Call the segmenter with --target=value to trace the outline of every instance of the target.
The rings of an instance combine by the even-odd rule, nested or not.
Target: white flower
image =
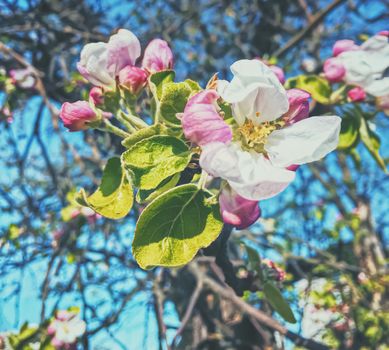
[[[76,342],[77,338],[84,334],[86,329],[86,325],[84,321],[79,318],[78,315],[71,315],[70,317],[66,318],[59,319],[57,318],[52,321],[49,327],[49,334],[55,334],[54,338],[56,343],[61,344],[72,344]]]
[[[365,91],[374,96],[382,96],[389,93],[389,77],[382,77],[385,71],[389,66],[389,49],[388,38],[382,35],[375,35],[360,46],[360,50],[346,51],[337,56],[336,58],[345,68],[345,72],[344,81],[350,84],[361,86]]]
[[[120,29],[117,34],[111,36],[107,44],[103,42],[92,43],[85,45],[81,52],[80,60],[77,65],[79,71],[88,81],[97,86],[104,86],[110,88],[114,88],[117,76],[120,70],[126,66],[133,66],[140,55],[141,51],[140,43],[137,37],[130,31],[124,29]]]
[[[235,63],[230,67],[235,76],[231,83],[222,80],[218,86],[218,91],[225,101],[231,103],[233,114],[238,126],[235,130],[233,141],[228,143],[213,142],[203,145],[200,160],[200,166],[213,176],[225,179],[238,194],[247,199],[256,200],[270,198],[284,190],[295,177],[295,172],[287,169],[289,167],[319,160],[337,147],[341,120],[338,116],[321,116],[308,118],[294,122],[285,121],[281,118],[289,109],[288,97],[285,90],[271,71],[266,65],[257,60],[242,60]]]

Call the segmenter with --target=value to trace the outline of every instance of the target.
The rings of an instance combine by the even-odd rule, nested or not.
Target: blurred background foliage
[[[74,101],[87,94],[88,88],[74,70],[82,46],[88,42],[104,40],[118,28],[129,28],[139,37],[143,47],[151,38],[159,37],[169,41],[175,55],[175,66],[179,78],[199,79],[203,86],[216,71],[220,77],[229,77],[229,65],[237,59],[260,57],[278,63],[290,78],[302,72],[321,73],[323,59],[331,55],[331,47],[336,40],[346,38],[357,40],[388,28],[389,4],[379,0],[272,0],[228,1],[122,0],[118,1],[58,0],[1,0],[0,5],[1,77],[0,152],[0,332],[18,332],[24,321],[39,325],[57,309],[77,305],[88,327],[79,346],[85,349],[280,349],[287,348],[330,349],[387,349],[388,324],[385,259],[388,240],[388,178],[361,144],[337,152],[318,164],[300,167],[296,181],[281,196],[262,202],[262,219],[251,229],[232,233],[228,249],[237,278],[251,276],[245,245],[253,248],[263,258],[274,260],[286,273],[286,278],[279,286],[290,303],[298,320],[297,325],[285,325],[258,292],[244,294],[244,303],[225,287],[223,272],[205,252],[187,267],[171,270],[160,268],[146,272],[139,269],[130,254],[134,220],[140,208],[136,208],[126,220],[112,221],[80,214],[72,218],[68,213],[78,209],[72,198],[72,191],[82,186],[91,191],[98,185],[102,167],[109,156],[119,153],[121,145],[115,138],[97,131],[69,135],[58,122],[58,108],[63,101]],[[388,119],[383,113],[373,114],[371,110],[362,106],[363,115],[381,139],[381,157],[388,158]],[[27,90],[5,84],[9,69],[29,67],[39,76],[35,89]],[[311,114],[330,112],[343,116],[354,113],[352,107],[334,107],[317,103]],[[21,331],[16,341],[21,349],[27,349],[31,334]]]

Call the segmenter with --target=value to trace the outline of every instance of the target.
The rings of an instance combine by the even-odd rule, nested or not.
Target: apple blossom
[[[146,72],[142,69],[134,66],[125,66],[119,73],[119,82],[121,86],[127,89],[132,93],[136,95],[141,91],[146,84],[148,76]]]
[[[224,186],[221,191],[219,197],[220,209],[222,218],[225,223],[232,225],[239,229],[243,229],[248,227],[254,223],[259,218],[261,213],[260,209],[258,205],[258,201],[248,200],[242,197],[234,191],[228,186]]]
[[[65,311],[59,311],[56,316],[54,320],[49,324],[47,331],[48,334],[53,336],[51,343],[55,348],[59,349],[75,343],[78,337],[85,333],[86,325],[84,321],[79,318],[78,314],[73,312]]]
[[[340,130],[340,118],[336,116],[321,116],[308,118],[292,123],[286,123],[282,118],[289,110],[288,95],[272,71],[263,63],[258,60],[241,60],[234,63],[231,67],[234,77],[231,82],[225,81],[218,81],[218,92],[225,101],[231,104],[233,114],[236,124],[232,141],[228,142],[213,141],[209,142],[198,141],[202,149],[200,164],[203,169],[213,176],[225,179],[233,189],[242,197],[251,200],[259,200],[272,197],[284,190],[295,177],[295,172],[285,169],[292,165],[298,165],[318,160],[336,148]],[[193,117],[199,121],[198,134],[201,138],[201,113],[194,112]],[[307,99],[301,98],[301,104],[305,104]],[[184,133],[186,128],[183,123]],[[205,128],[211,128],[208,124]]]
[[[219,114],[217,109],[218,107],[216,101],[219,97],[216,91],[212,90],[205,90],[197,94],[190,98],[186,105],[181,121],[184,133],[186,138],[196,144],[201,145],[211,142],[217,141],[226,143],[232,140],[232,133],[231,129],[223,120]]]
[[[115,88],[116,80],[120,70],[129,65],[133,66],[140,55],[141,51],[140,43],[137,37],[131,31],[124,29],[120,29],[117,34],[112,35],[107,43],[102,42],[92,43],[85,45],[81,52],[80,59],[77,65],[79,71],[91,84],[98,86],[104,86],[110,89]]]
[[[347,95],[350,101],[355,102],[359,102],[365,100],[366,96],[366,92],[360,87],[356,87],[348,91]]]
[[[173,66],[173,54],[167,42],[163,40],[159,39],[153,39],[148,45],[145,50],[144,57],[142,63],[142,67],[148,71],[152,73],[164,70],[171,69]]]
[[[384,35],[375,35],[359,46],[359,49],[355,49],[342,52],[335,57],[329,59],[325,62],[324,69],[324,73],[327,79],[332,82],[343,80],[348,84],[360,86],[368,93],[374,96],[382,96],[389,93],[389,77],[383,77],[384,72],[389,66],[389,48],[388,37]]]
[[[326,79],[332,83],[342,81],[346,73],[346,70],[343,64],[339,59],[335,58],[330,58],[325,61],[323,69]]]
[[[104,102],[104,100],[103,91],[101,87],[96,87],[96,86],[92,88],[89,93],[89,97],[90,99],[94,104],[96,106],[102,105]]]
[[[343,39],[345,40],[338,40],[334,45],[332,51],[333,49],[333,56],[337,56],[343,52],[349,51],[353,51],[358,50],[360,49],[358,45],[357,46],[353,40]]]
[[[12,83],[15,84],[24,89],[30,89],[34,87],[36,82],[36,80],[31,69],[30,68],[27,68],[23,69],[14,69],[10,70],[9,74],[12,80]]]
[[[69,129],[69,131],[77,131],[84,130],[88,128],[88,123],[93,122],[98,120],[98,117],[96,113],[90,106],[88,102],[84,101],[79,101],[72,103],[66,102],[62,105],[60,113],[60,117],[63,122],[65,127]]]
[[[283,69],[278,66],[274,65],[270,65],[269,67],[271,70],[276,76],[282,85],[283,84],[285,83],[285,75]]]

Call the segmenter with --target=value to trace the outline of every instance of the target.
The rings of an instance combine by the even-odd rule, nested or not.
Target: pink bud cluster
[[[263,259],[262,261],[266,266],[272,270],[272,272],[275,272],[275,279],[280,282],[284,280],[286,275],[286,272],[275,264],[272,260],[267,259]]]

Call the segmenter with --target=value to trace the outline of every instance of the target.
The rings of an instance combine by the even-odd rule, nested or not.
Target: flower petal
[[[389,77],[386,77],[382,79],[374,80],[372,83],[365,87],[365,90],[370,94],[377,97],[382,96],[389,94]]]
[[[300,121],[282,129],[275,131],[269,135],[265,148],[271,161],[275,166],[282,167],[287,167],[293,164],[302,164],[318,160],[322,158],[337,147],[338,143],[341,122],[341,118],[334,116],[320,116],[316,117],[311,117]]]
[[[237,145],[233,143],[227,145],[222,143],[211,143],[203,147],[200,159],[200,164],[203,169],[213,176],[222,178],[228,181],[231,186],[238,194],[247,199],[252,200],[259,200],[272,197],[284,190],[295,177],[295,173],[286,169],[274,167],[269,160],[265,158],[262,154],[252,153],[244,151]]]
[[[185,137],[189,140],[199,145],[204,145],[213,142],[221,142],[226,143],[231,141],[232,137],[232,132],[230,126],[226,124],[216,109],[216,101],[219,97],[216,91],[212,90],[206,90],[198,93],[189,99],[184,111],[181,121]]]
[[[234,75],[234,77],[230,83],[222,80],[218,82],[218,92],[223,99],[232,105],[233,114],[239,125],[242,124],[246,118],[250,119],[256,124],[267,121],[275,120],[288,110],[289,105],[285,90],[272,70],[259,60],[241,60],[236,62],[231,66],[231,70]]]

